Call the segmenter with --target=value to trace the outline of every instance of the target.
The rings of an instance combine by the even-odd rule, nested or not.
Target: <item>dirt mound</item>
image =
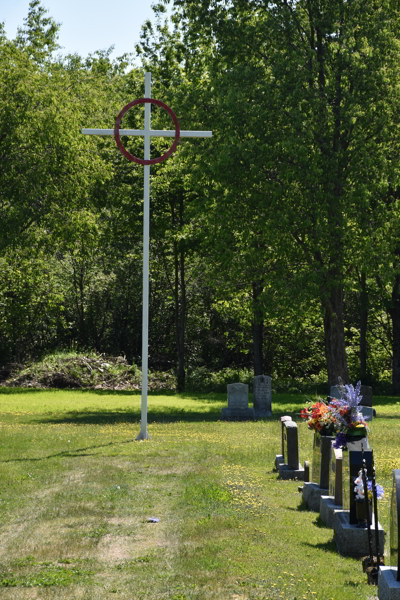
[[[0,370],[1,385],[12,387],[48,388],[67,389],[93,389],[116,390],[136,390],[140,389],[141,372],[136,365],[130,365],[124,356],[113,357],[102,354],[90,353],[83,354],[75,353],[58,353],[46,357],[41,361],[24,366],[20,365],[10,365]],[[169,373],[149,373],[149,390],[165,389],[175,389],[175,378],[173,374]]]

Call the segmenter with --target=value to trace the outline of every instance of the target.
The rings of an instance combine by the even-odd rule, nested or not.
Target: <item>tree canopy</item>
[[[136,50],[144,68],[133,65],[128,55],[112,61],[110,51],[95,51],[87,57],[59,54],[58,25],[38,0],[31,0],[28,15],[13,41],[0,29],[0,261],[0,361],[25,360],[70,344],[115,354],[124,353],[130,361],[140,362],[142,215],[143,182],[141,169],[132,167],[116,149],[112,139],[80,136],[81,127],[113,127],[115,117],[124,105],[143,94],[143,69],[153,71],[153,96],[167,102],[179,116],[182,129],[213,129],[213,139],[183,141],[172,159],[152,169],[150,343],[150,367],[176,370],[178,389],[184,389],[188,372],[246,366],[280,379],[324,380],[332,384],[362,375],[364,384],[392,378],[393,391],[400,394],[399,148],[400,8],[394,0],[277,0],[274,4],[259,0],[173,0],[172,24],[166,19],[164,4],[154,5],[155,20],[145,24]],[[157,109],[153,111],[153,128],[170,128],[169,116]],[[125,115],[126,126],[139,128],[143,110],[139,108]],[[136,137],[124,141],[132,153],[141,155],[143,143]],[[170,142],[153,138],[152,156],[159,156]]]

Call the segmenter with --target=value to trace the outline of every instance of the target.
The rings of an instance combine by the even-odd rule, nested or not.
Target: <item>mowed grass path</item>
[[[279,453],[279,417],[284,414],[296,415],[305,402],[305,396],[273,395],[274,418],[263,422],[228,423],[219,421],[220,409],[226,402],[226,395],[149,395],[149,441],[134,441],[139,430],[140,402],[139,394],[67,391],[0,390],[0,599],[110,600],[162,599],[303,600],[368,600],[375,597],[376,589],[368,586],[359,561],[337,555],[332,539],[332,531],[321,525],[317,514],[302,510],[297,482],[281,482],[273,471],[275,454]],[[392,468],[400,468],[399,438],[400,404],[394,398],[379,398],[375,400],[378,413],[370,434],[378,470],[378,481],[390,491]],[[311,460],[312,433],[303,424],[300,428],[301,461]],[[379,519],[388,528],[388,492]],[[147,522],[154,516],[159,522]]]

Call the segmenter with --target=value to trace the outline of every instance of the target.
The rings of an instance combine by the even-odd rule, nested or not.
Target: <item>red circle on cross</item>
[[[131,161],[143,165],[150,165],[162,162],[168,158],[176,149],[180,139],[180,126],[179,121],[175,114],[169,106],[159,100],[148,98],[141,98],[131,102],[124,107],[116,118],[116,122],[114,132],[117,148]],[[154,104],[166,110],[172,118],[175,128],[175,139],[170,149],[161,156],[157,158],[148,160],[137,158],[126,150],[121,141],[119,131],[122,118],[127,111],[134,106],[140,104],[145,104],[147,103]]]

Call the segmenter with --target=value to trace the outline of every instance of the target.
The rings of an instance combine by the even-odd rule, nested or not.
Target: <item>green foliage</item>
[[[41,4],[40,0],[30,0],[28,15],[25,20],[25,26],[22,28],[18,28],[17,36],[15,42],[17,47],[21,48],[27,51],[30,58],[38,63],[42,63],[45,59],[49,59],[54,51],[60,48],[57,41],[60,24],[56,23],[52,17],[45,16],[48,12]]]
[[[155,20],[144,25],[138,49],[145,69],[153,72],[153,96],[164,99],[178,114],[182,129],[213,129],[212,140],[182,140],[173,159],[152,168],[150,321],[149,326],[150,367],[157,382],[161,368],[166,388],[176,380],[181,390],[187,382],[191,389],[222,390],[233,380],[251,381],[257,325],[263,372],[272,376],[276,390],[302,390],[332,379],[333,369],[345,369],[344,348],[347,352],[349,379],[386,387],[399,353],[400,294],[399,253],[398,84],[399,80],[398,7],[386,0],[375,3],[332,1],[271,4],[175,0],[172,26],[167,25],[163,3],[155,6]],[[79,135],[81,127],[113,127],[115,116],[130,99],[143,96],[143,69],[132,68],[130,55],[111,61],[111,49],[95,51],[87,57],[56,55],[59,26],[38,0],[33,0],[15,41],[9,41],[0,25],[0,364],[32,361],[58,348],[95,349],[97,355],[126,356],[129,363],[141,364],[142,211],[143,181],[141,168],[134,167],[118,152],[111,138]],[[361,366],[361,306],[365,306],[367,363]],[[153,128],[171,128],[170,117],[154,107]],[[85,385],[102,385],[87,374],[68,372],[69,381]],[[141,128],[143,110],[130,110],[124,121],[127,126]],[[133,154],[142,154],[143,141],[132,137],[123,141]],[[152,156],[159,156],[171,141],[153,138]]]

